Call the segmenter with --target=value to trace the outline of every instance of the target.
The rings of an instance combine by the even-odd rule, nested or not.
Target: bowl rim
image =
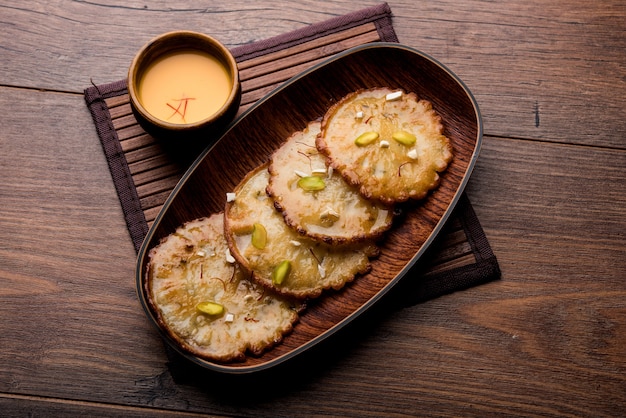
[[[368,310],[393,288],[419,261],[441,231],[458,203],[468,183],[480,153],[483,139],[483,121],[477,101],[467,86],[457,75],[436,59],[425,53],[405,44],[389,42],[372,42],[347,49],[334,55],[285,81],[252,105],[231,122],[219,138],[205,148],[190,166],[169,195],[150,227],[138,252],[135,274],[137,296],[146,314],[166,343],[184,358],[205,369],[232,375],[244,375],[264,371],[285,363],[301,354],[335,334]],[[476,130],[474,148],[466,167],[465,172],[448,206],[417,253],[412,258],[389,283],[360,307],[324,332],[290,351],[260,364],[245,366],[215,362],[198,357],[184,350],[171,340],[166,331],[160,327],[144,296],[143,285],[146,261],[150,248],[149,246],[164,216],[189,178],[209,152],[244,118],[288,86],[329,64],[354,53],[377,48],[389,48],[403,50],[420,56],[438,67],[452,78],[463,91],[472,105],[476,122]]]
[[[232,106],[239,105],[237,98],[240,93],[240,77],[237,62],[230,50],[216,38],[204,33],[188,30],[174,30],[155,36],[141,47],[134,56],[129,67],[127,77],[127,85],[131,107],[143,118],[149,123],[159,128],[174,131],[180,131],[197,129],[211,124],[225,115]],[[209,53],[217,57],[225,66],[231,77],[230,93],[224,104],[214,113],[199,121],[179,124],[166,121],[153,116],[143,105],[139,98],[139,80],[142,70],[150,63],[145,61],[146,56],[156,48],[178,39],[194,41],[188,45],[174,45],[156,54],[153,59],[178,50],[198,50]],[[208,48],[199,48],[205,44]]]

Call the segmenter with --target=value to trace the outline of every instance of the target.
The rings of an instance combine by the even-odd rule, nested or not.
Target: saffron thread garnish
[[[305,146],[310,148],[317,149],[316,146],[308,144],[304,142],[298,141],[296,141],[297,144]]]
[[[179,104],[178,108],[177,106],[176,108],[169,103],[166,103],[167,106],[174,110],[174,113],[168,117],[168,119],[172,118],[174,115],[179,114],[184,118],[184,115],[179,111],[180,107],[180,103]]]
[[[311,157],[307,154],[299,150],[297,152],[302,155],[306,157],[309,161],[310,170],[312,171],[312,162]]]
[[[401,170],[403,166],[410,163],[410,161],[409,161],[402,163],[398,168],[398,177],[401,177]]]
[[[175,102],[178,102],[178,106],[175,107],[167,101],[166,105],[175,111],[168,118],[168,120],[175,116],[177,114],[179,114],[183,121],[186,122],[185,118],[188,104],[189,100],[195,100],[195,98],[189,97],[185,97],[184,96],[180,99],[171,99]],[[180,110],[182,105],[182,111]]]
[[[321,262],[319,258],[317,257],[312,248],[309,248],[309,250],[312,255],[317,262],[319,266],[320,264],[321,266]]]
[[[217,280],[222,284],[224,291],[226,291],[226,285],[225,281],[221,279],[216,277],[212,277],[212,279]]]

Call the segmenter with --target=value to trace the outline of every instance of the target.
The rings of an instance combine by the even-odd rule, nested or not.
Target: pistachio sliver
[[[379,136],[380,135],[376,132],[372,131],[368,131],[368,132],[363,133],[356,138],[354,143],[358,146],[365,146],[370,144],[376,140]]]
[[[272,273],[272,280],[273,284],[277,285],[281,285],[289,275],[291,270],[291,262],[288,260],[284,260],[275,267]]]
[[[416,140],[416,136],[411,133],[404,131],[397,131],[392,134],[392,138],[396,141],[402,144],[407,146],[411,146],[415,144]]]
[[[251,242],[254,247],[261,250],[265,248],[267,241],[267,233],[265,228],[262,224],[258,223],[254,223],[251,238]]]
[[[303,177],[298,180],[297,185],[301,188],[306,191],[316,191],[323,190],[326,186],[325,182],[323,178],[319,176],[314,175],[310,176]]]
[[[224,306],[218,303],[210,301],[204,301],[206,302],[201,302],[196,305],[196,309],[204,313],[209,315],[214,316],[220,315],[224,313]]]

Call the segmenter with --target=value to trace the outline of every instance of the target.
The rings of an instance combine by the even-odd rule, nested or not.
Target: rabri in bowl
[[[217,40],[207,35],[190,31],[177,31],[166,33],[155,38],[146,44],[136,55],[130,66],[128,76],[128,87],[131,105],[136,118],[142,127],[154,136],[179,139],[192,138],[197,139],[218,131],[233,119],[239,107],[241,96],[241,90],[237,64],[229,50]]]

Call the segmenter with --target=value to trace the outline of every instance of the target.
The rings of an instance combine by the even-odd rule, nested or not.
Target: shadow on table
[[[433,279],[437,284],[437,278],[416,277],[417,280],[402,280],[375,304],[365,312],[331,336],[294,357],[269,369],[245,374],[228,374],[206,369],[186,359],[166,344],[166,349],[168,356],[168,368],[175,385],[192,386],[208,394],[222,403],[231,404],[238,407],[250,406],[280,398],[291,393],[304,390],[326,374],[336,366],[350,358],[360,345],[373,335],[380,334],[380,330],[392,313],[455,291],[464,289],[460,287],[449,288],[433,285]],[[499,278],[499,270],[490,279]],[[419,264],[413,271],[421,271]],[[428,252],[424,258],[428,260]]]
[[[326,374],[338,364],[348,359],[353,352],[377,330],[393,310],[397,310],[407,305],[398,305],[397,299],[390,293],[379,303],[334,334],[291,359],[265,370],[242,374],[228,374],[206,369],[188,360],[166,345],[169,371],[175,384],[183,386],[192,386],[220,400],[220,403],[234,404],[238,407],[270,401],[304,389]]]

